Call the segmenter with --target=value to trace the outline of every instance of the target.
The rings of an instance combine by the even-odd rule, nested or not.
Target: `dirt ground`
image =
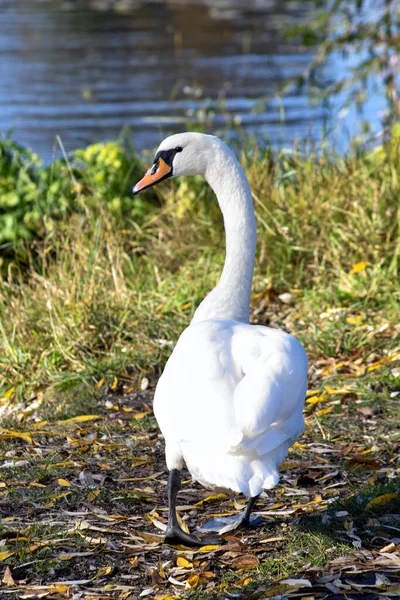
[[[337,600],[359,598],[364,600],[400,598],[400,519],[398,481],[399,442],[392,437],[399,426],[386,420],[384,411],[355,403],[355,396],[348,392],[338,405],[335,393],[324,401],[322,410],[312,393],[307,404],[307,429],[282,466],[282,481],[273,491],[263,494],[254,512],[262,517],[261,527],[224,536],[224,544],[193,549],[167,546],[163,541],[167,511],[166,494],[167,474],[164,458],[164,443],[152,413],[153,386],[144,391],[108,390],[99,396],[96,413],[51,422],[38,420],[27,430],[2,430],[2,466],[0,470],[0,555],[1,577],[0,598],[35,598],[87,600],[153,598],[168,600],[175,598],[293,598]],[[191,532],[210,515],[237,513],[244,505],[245,498],[216,493],[194,483],[186,471],[179,499],[181,519]]]

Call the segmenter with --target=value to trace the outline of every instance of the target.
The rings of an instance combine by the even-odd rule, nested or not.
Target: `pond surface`
[[[307,2],[284,0],[210,0],[144,2],[135,0],[0,0],[1,21],[0,36],[0,132],[11,132],[14,139],[30,147],[49,161],[60,150],[55,141],[58,134],[67,152],[94,142],[117,138],[125,126],[130,128],[137,148],[152,148],[168,133],[185,130],[189,119],[212,117],[212,130],[217,131],[223,127],[229,136],[229,122],[239,123],[252,135],[268,137],[276,147],[291,146],[296,138],[319,139],[325,116],[321,107],[313,106],[306,95],[292,94],[281,100],[273,96],[278,84],[302,72],[312,57],[309,50],[284,42],[282,28],[304,20],[311,8]],[[339,138],[352,133],[353,117],[344,124]],[[325,76],[330,79],[340,66],[331,63]],[[372,105],[372,115],[376,115],[379,107]],[[259,102],[269,98],[267,108]]]

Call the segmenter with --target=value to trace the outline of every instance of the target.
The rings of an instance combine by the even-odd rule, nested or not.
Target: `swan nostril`
[[[159,167],[159,161],[155,162],[157,163],[154,163],[152,167],[150,172],[152,176],[153,175],[157,172],[157,171]]]

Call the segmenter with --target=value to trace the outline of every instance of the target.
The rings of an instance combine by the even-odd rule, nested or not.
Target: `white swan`
[[[198,307],[190,324],[180,337],[158,383],[154,400],[154,412],[166,442],[166,460],[169,471],[169,513],[166,542],[201,545],[210,541],[183,532],[176,515],[176,498],[180,485],[180,472],[185,462],[194,479],[209,488],[224,488],[242,493],[249,497],[247,509],[219,533],[248,524],[250,512],[257,497],[263,489],[272,489],[279,481],[278,468],[291,446],[303,431],[304,422],[302,413],[307,385],[307,355],[299,341],[283,331],[249,324],[249,309],[256,241],[256,224],[250,189],[244,172],[231,150],[217,137],[196,133],[183,133],[168,137],[160,145],[152,166],[132,191],[137,193],[169,177],[200,174],[204,176],[216,195],[223,215],[226,234],[226,258],[220,281]]]

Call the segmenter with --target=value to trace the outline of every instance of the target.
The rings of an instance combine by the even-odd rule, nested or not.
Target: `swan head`
[[[209,161],[213,159],[215,149],[224,143],[214,136],[192,132],[187,132],[170,136],[163,140],[157,151],[152,165],[141,180],[134,186],[133,193],[136,194],[168,178],[183,175],[205,175]]]

